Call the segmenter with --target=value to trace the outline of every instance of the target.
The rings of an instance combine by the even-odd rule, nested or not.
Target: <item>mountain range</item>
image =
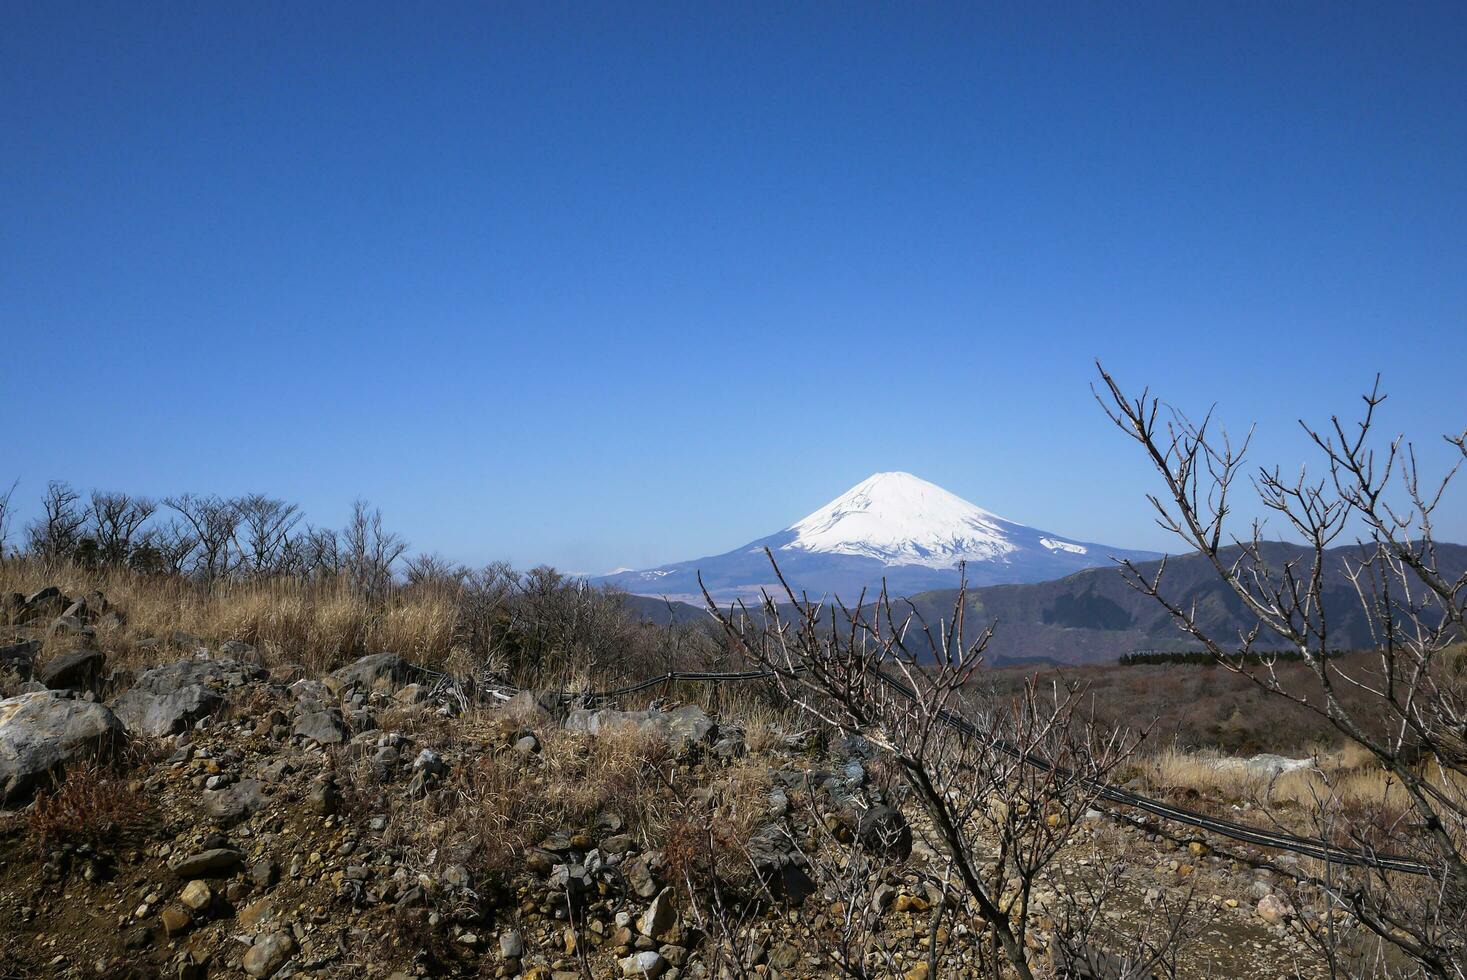
[[[997,627],[985,654],[986,663],[997,666],[1033,663],[1088,664],[1114,662],[1120,655],[1141,651],[1199,649],[1199,645],[1183,634],[1155,600],[1132,589],[1117,568],[1092,568],[1042,583],[997,585],[970,589],[965,596],[965,614],[971,640],[991,622]],[[1256,623],[1236,595],[1219,579],[1209,560],[1196,552],[1167,559],[1162,591],[1170,600],[1195,609],[1199,624],[1221,642],[1233,642]],[[1322,604],[1331,626],[1329,646],[1347,650],[1373,647],[1371,624],[1346,573],[1346,559],[1359,559],[1359,548],[1349,545],[1327,550]],[[703,604],[670,603],[634,596],[627,601],[642,615],[657,621],[712,622]],[[912,607],[932,626],[950,620],[958,594],[957,589],[941,589],[909,596]],[[1435,549],[1439,569],[1450,581],[1467,572],[1467,546],[1440,542]],[[1308,561],[1312,554],[1301,545],[1280,542],[1263,544],[1262,555],[1275,571],[1290,561]],[[1284,649],[1281,638],[1264,635],[1256,642],[1257,650]],[[1138,562],[1137,569],[1148,578],[1156,575],[1160,562]],[[1224,550],[1225,561],[1237,558],[1236,547]]]
[[[873,475],[804,518],[779,531],[722,554],[640,570],[622,570],[593,580],[638,595],[702,603],[699,575],[716,601],[757,598],[761,589],[780,591],[765,550],[771,550],[788,582],[810,596],[830,595],[853,601],[863,589],[872,594],[885,582],[891,594],[905,596],[958,586],[963,565],[970,585],[1037,582],[1058,578],[1081,569],[1112,564],[1112,558],[1152,559],[1156,553],[1103,545],[1032,528],[998,516],[938,486],[905,472],[884,472]]]

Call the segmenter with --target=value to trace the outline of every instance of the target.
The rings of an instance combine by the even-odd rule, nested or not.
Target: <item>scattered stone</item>
[[[179,899],[183,905],[196,913],[208,907],[213,897],[209,884],[202,880],[196,879],[190,881],[180,892]]]
[[[242,855],[238,850],[224,847],[214,847],[170,862],[169,869],[179,878],[195,878],[216,876],[232,870],[242,861]]]
[[[160,920],[164,927],[166,934],[170,937],[176,936],[187,930],[192,925],[192,918],[187,910],[175,905],[170,905],[160,913]]]
[[[662,976],[668,969],[669,965],[662,955],[655,951],[643,951],[619,960],[618,965],[624,977],[639,978],[643,977],[654,978]]]
[[[295,942],[291,936],[281,931],[258,936],[243,957],[242,967],[251,977],[262,978],[273,976],[285,963],[295,951]]]
[[[676,913],[672,905],[672,889],[661,890],[637,921],[637,929],[643,935],[653,939],[663,939],[676,922]]]

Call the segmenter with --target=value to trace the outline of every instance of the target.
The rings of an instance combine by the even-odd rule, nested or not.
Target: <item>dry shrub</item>
[[[108,766],[72,766],[60,783],[50,791],[40,791],[26,814],[26,824],[38,848],[44,850],[62,844],[101,846],[115,844],[144,830],[154,817],[152,803],[146,795],[132,788],[129,782]]]
[[[659,823],[659,841],[668,869],[668,878],[694,888],[708,888],[715,877],[720,884],[747,891],[752,885],[753,869],[747,851],[749,842],[767,817],[772,774],[767,765],[746,759],[713,776],[707,785],[710,791],[707,804],[695,803],[680,795],[672,804],[670,811]]]

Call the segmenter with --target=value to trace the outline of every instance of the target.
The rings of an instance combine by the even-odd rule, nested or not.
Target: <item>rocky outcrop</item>
[[[188,660],[153,668],[140,676],[134,686],[111,704],[127,730],[135,734],[158,736],[181,731],[199,718],[218,709],[226,691],[265,678],[266,670],[255,665],[229,660]]]
[[[100,685],[106,658],[104,654],[95,650],[76,650],[53,658],[41,669],[38,680],[48,688],[55,690],[96,690]]]
[[[356,689],[371,691],[393,692],[409,684],[422,682],[428,678],[426,671],[395,653],[379,653],[363,657],[351,664],[341,668],[331,674],[328,683],[337,691]]]
[[[597,735],[609,731],[630,727],[660,737],[676,748],[711,742],[717,733],[717,724],[697,705],[685,705],[672,710],[623,711],[611,709],[578,709],[570,712],[565,721],[565,729]]]
[[[42,781],[74,760],[104,758],[114,752],[123,737],[122,726],[112,711],[97,703],[58,696],[50,691],[29,693],[0,701],[0,804],[9,804],[26,796]]]

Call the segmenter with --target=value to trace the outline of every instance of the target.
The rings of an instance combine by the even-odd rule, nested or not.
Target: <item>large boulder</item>
[[[362,657],[355,662],[337,670],[330,675],[331,686],[339,691],[353,689],[372,690],[392,692],[408,684],[427,680],[427,671],[395,653],[379,653]]]
[[[67,762],[85,758],[104,758],[115,750],[123,736],[123,728],[112,711],[98,703],[59,697],[52,691],[25,694],[0,701],[0,804],[7,804],[28,795],[41,780],[63,768]]]
[[[95,650],[76,650],[53,658],[41,669],[38,679],[48,688],[55,690],[94,690],[99,686],[105,661],[105,654]]]
[[[229,660],[188,660],[153,668],[141,675],[133,687],[111,703],[126,729],[133,733],[160,736],[183,730],[199,718],[213,712],[220,706],[227,691],[266,678],[266,670],[256,665]]]
[[[669,744],[679,748],[710,742],[717,734],[717,724],[697,705],[684,705],[671,711],[623,711],[611,709],[578,709],[570,712],[565,722],[565,729],[598,735],[604,732],[630,727],[661,738]]]

